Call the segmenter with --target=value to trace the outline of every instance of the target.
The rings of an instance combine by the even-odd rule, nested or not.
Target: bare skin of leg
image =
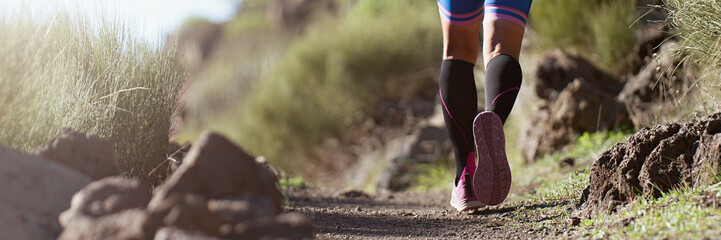
[[[523,27],[513,22],[501,19],[491,19],[484,22],[480,19],[472,23],[464,25],[454,25],[442,20],[443,35],[444,39],[444,60],[457,59],[466,61],[475,64],[478,57],[479,49],[479,37],[482,24],[483,26],[484,39],[483,44],[483,52],[484,66],[486,66],[491,58],[503,54],[511,56],[517,59],[519,58],[522,40],[525,30]]]
[[[521,48],[523,35],[524,35],[525,29],[519,25],[513,22],[501,19],[490,19],[483,23],[484,38],[483,45],[484,66],[487,66],[488,62],[494,57],[503,54],[508,55],[518,60]]]
[[[471,23],[463,25],[453,25],[445,21],[442,21],[444,44],[444,60],[448,60],[455,59],[464,61],[475,64],[477,58],[479,53],[479,38],[482,18]]]

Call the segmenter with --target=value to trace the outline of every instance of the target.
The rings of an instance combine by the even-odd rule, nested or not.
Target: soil
[[[551,203],[531,203],[515,202],[511,199],[498,206],[488,207],[472,212],[459,213],[448,204],[450,194],[445,192],[400,192],[369,195],[350,194],[357,197],[345,197],[341,194],[334,194],[328,190],[298,190],[285,192],[289,202],[285,208],[285,212],[295,212],[303,214],[310,218],[315,228],[315,237],[319,239],[535,239],[561,236],[571,223],[563,219],[565,208],[572,205],[567,202]]]
[[[716,136],[721,130],[721,112],[683,124],[675,123],[660,124],[654,127],[641,129],[626,142],[617,144],[611,149],[603,153],[594,163],[591,169],[590,183],[587,201],[583,204],[583,208],[593,213],[602,212],[613,210],[616,206],[625,204],[640,196],[645,198],[658,197],[663,193],[680,186],[687,186],[691,187],[703,185],[710,176],[715,176],[719,165],[718,147],[720,146],[721,135]]]

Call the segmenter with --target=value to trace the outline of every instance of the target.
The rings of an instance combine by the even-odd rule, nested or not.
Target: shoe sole
[[[485,206],[484,204],[479,201],[471,201],[467,203],[464,205],[458,205],[451,201],[450,203],[452,207],[454,207],[457,211],[462,212],[464,211],[477,209]]]
[[[503,202],[507,196],[511,185],[511,180],[510,167],[507,160],[505,149],[505,137],[503,131],[503,126],[499,117],[495,113],[486,111],[481,113],[475,118],[473,126],[474,137],[476,145],[476,150],[478,154],[478,162],[476,170],[474,174],[472,187],[475,195],[481,202],[487,205],[497,205]]]

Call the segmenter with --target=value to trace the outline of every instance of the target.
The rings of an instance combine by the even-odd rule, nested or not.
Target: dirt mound
[[[681,186],[696,186],[703,185],[718,172],[721,138],[721,112],[707,117],[684,124],[670,123],[659,125],[652,128],[645,128],[640,130],[624,143],[620,143],[604,153],[592,165],[588,195],[582,200],[583,208],[592,212],[602,212],[614,209],[617,205],[626,203],[637,197],[659,197],[662,193]]]
[[[312,238],[314,229],[304,216],[295,214],[281,214],[281,194],[277,187],[277,180],[271,166],[256,159],[221,135],[206,132],[192,146],[175,173],[165,182],[156,189],[152,197],[141,186],[139,182],[118,177],[104,179],[89,185],[73,197],[72,208],[62,215],[64,230],[58,239],[164,239],[182,237],[197,239],[212,239],[216,237],[226,239],[252,239],[269,238],[295,239]]]
[[[550,52],[542,58],[537,71],[537,79],[535,91],[538,96],[547,101],[537,109],[523,129],[518,143],[525,161],[531,162],[542,156],[559,150],[571,142],[574,133],[613,129],[623,125],[632,125],[624,105],[616,99],[623,88],[623,83],[595,67],[581,57],[572,55],[557,50]]]
[[[576,133],[615,129],[622,126],[626,126],[638,128],[649,125],[657,117],[656,113],[691,92],[694,76],[677,57],[672,50],[673,42],[668,42],[658,46],[666,39],[666,35],[657,28],[646,28],[639,31],[639,40],[635,47],[634,52],[627,67],[630,74],[615,77],[602,71],[581,57],[568,54],[559,50],[551,51],[541,59],[536,72],[535,94],[546,101],[532,114],[531,119],[523,129],[518,143],[525,161],[529,163],[544,155],[558,151],[571,142]]]

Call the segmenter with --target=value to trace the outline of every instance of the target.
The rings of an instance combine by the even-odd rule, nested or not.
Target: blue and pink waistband
[[[501,19],[513,22],[525,28],[527,22],[532,0],[445,0],[438,0],[439,11],[443,20],[451,24],[458,25],[468,24],[476,21],[481,18],[490,19]]]

